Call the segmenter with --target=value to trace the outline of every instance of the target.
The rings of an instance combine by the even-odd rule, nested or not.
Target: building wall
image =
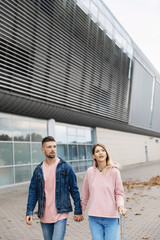
[[[96,1],[92,0],[81,1],[65,0],[49,0],[51,1],[38,0],[18,1],[15,0],[11,1],[0,1],[1,15],[1,33],[0,37],[2,54],[1,59],[0,111],[10,113],[31,117],[39,118],[48,120],[53,118],[55,121],[92,127],[108,127],[108,121],[111,129],[115,129],[133,132],[137,132],[136,128],[140,127],[142,131],[146,130],[147,134],[155,136],[160,135],[160,114],[159,110],[160,98],[159,99],[160,90],[157,75],[154,74],[154,70],[149,64],[149,71],[141,65],[146,58],[137,48],[136,52],[132,40],[101,0]]]
[[[129,49],[133,50],[128,37],[126,40],[122,33],[117,32],[123,29],[117,24],[117,28],[114,27],[115,22],[110,22],[111,28],[111,32],[104,28],[96,18],[84,11],[77,2],[72,0],[66,1],[67,0],[60,1],[56,0],[44,1],[40,0],[14,1],[1,1],[0,5],[2,12],[1,36],[2,58],[2,66],[1,70],[3,78],[2,82],[3,90],[12,96],[14,94],[23,98],[33,98],[39,101],[44,101],[50,105],[69,108],[76,112],[77,110],[86,113],[94,114],[101,117],[107,117],[127,123],[129,115],[130,75],[132,58]],[[103,12],[104,7],[101,9],[94,5],[98,16],[102,16],[106,22],[108,18]],[[0,108],[5,112],[10,111],[8,105],[2,105]],[[19,114],[17,105],[13,105],[12,113]],[[53,112],[51,117],[58,121]],[[64,113],[62,113],[60,121],[62,121]],[[44,118],[47,118],[44,112]],[[125,47],[121,45],[125,43]],[[94,6],[93,0],[91,3]]]
[[[131,110],[130,124],[145,128],[150,128],[151,120],[151,113],[152,115],[151,108],[152,101],[153,95],[152,95],[154,84],[153,86],[154,81],[154,77],[136,60],[134,62],[133,78],[132,85],[131,105],[130,112]]]
[[[130,111],[130,115],[129,124],[138,127],[154,131],[160,132],[160,107],[159,109],[160,103],[160,84],[159,80],[151,69],[151,68],[145,66],[140,62],[136,59],[134,59],[134,64],[132,80],[131,97]]]
[[[148,161],[159,160],[160,158],[160,139],[143,135],[122,132],[120,131],[115,131],[102,128],[97,128],[96,130],[97,138],[97,142],[105,145],[109,153],[112,160],[119,163],[122,166]]]

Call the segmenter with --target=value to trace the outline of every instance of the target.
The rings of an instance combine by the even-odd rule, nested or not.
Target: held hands
[[[128,211],[127,212],[127,208],[126,210],[123,206],[119,206],[118,209],[119,213],[123,215],[126,215]]]
[[[75,221],[79,222],[83,220],[84,219],[83,214],[79,215],[74,215],[73,218]]]

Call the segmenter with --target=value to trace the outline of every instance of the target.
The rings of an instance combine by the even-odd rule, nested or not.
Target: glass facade
[[[57,144],[57,156],[63,158],[69,162],[72,166],[75,172],[83,172],[87,170],[87,168],[93,165],[92,152],[93,138],[94,130],[91,128],[72,125],[66,124],[56,123],[55,128],[55,136]]]
[[[25,117],[9,114],[0,113],[0,187],[2,186],[11,185],[24,182],[30,181],[33,171],[39,162],[40,163],[44,159],[44,155],[41,149],[41,141],[47,134],[47,124],[48,124],[47,120],[42,120]],[[82,172],[86,171],[89,166],[93,165],[92,153],[93,137],[94,130],[88,127],[84,127],[68,124],[56,123],[52,126],[55,127],[55,138],[57,143],[57,156],[62,158],[71,164],[75,172]]]
[[[10,114],[6,114],[0,113],[0,186],[2,186],[29,181],[31,177],[33,170],[37,164],[43,160],[44,156],[41,150],[41,139],[47,135],[47,120],[42,120],[25,117],[18,116]]]

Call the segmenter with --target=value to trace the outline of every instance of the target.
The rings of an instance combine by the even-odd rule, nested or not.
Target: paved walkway
[[[133,185],[132,183],[125,181],[149,181],[153,177],[160,175],[160,160],[152,162],[128,166],[121,169],[121,174],[122,178],[125,183],[126,207],[129,211],[126,220],[126,240],[139,240],[143,239],[156,240],[160,240],[160,186],[149,186],[149,182],[145,183],[141,183]],[[40,226],[38,218],[34,216],[33,226],[31,227],[25,224],[25,218],[28,184],[22,184],[22,185],[0,189],[0,240],[43,240]],[[70,213],[67,225],[67,230],[65,240],[91,240],[91,236],[88,223],[87,213],[85,213],[85,220],[79,223],[72,221],[73,215],[74,214]],[[80,174],[78,177],[78,183],[81,192],[84,174]]]

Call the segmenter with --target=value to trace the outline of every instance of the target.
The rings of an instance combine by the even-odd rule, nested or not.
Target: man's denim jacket
[[[81,215],[82,211],[80,201],[80,196],[77,184],[76,176],[72,168],[67,162],[60,158],[60,161],[57,166],[56,171],[56,178],[55,197],[56,203],[57,213],[67,213],[72,211],[72,207],[70,197],[70,193],[72,197],[73,198],[75,207],[74,214],[77,215]],[[43,162],[41,162],[35,169],[32,177],[29,189],[29,193],[28,200],[26,216],[33,215],[33,211],[36,205],[36,204],[38,200],[38,217],[41,218],[43,213],[44,190],[44,180],[42,166]]]

